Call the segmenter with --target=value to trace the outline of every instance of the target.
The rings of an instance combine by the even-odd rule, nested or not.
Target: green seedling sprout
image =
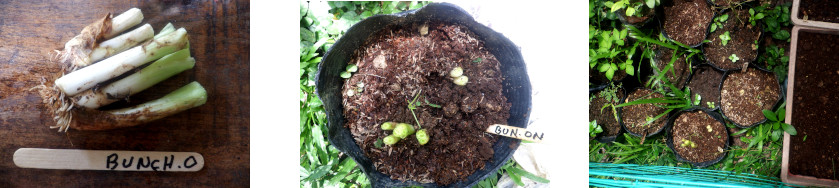
[[[415,130],[412,125],[404,123],[398,123],[394,129],[393,130],[393,136],[396,136],[402,139],[403,139],[412,134],[415,133]]]
[[[393,135],[389,135],[383,139],[384,144],[391,146],[395,144],[402,139],[397,136]]]
[[[429,141],[429,137],[425,129],[422,129],[416,132],[416,136],[417,140],[420,145],[424,145]]]
[[[381,129],[384,130],[392,130],[396,127],[397,123],[393,122],[386,122],[381,124]]]
[[[726,32],[719,36],[719,37],[721,40],[721,44],[724,46],[726,46],[728,42],[729,41],[731,40],[730,33],[731,32],[727,31]]]
[[[729,56],[729,60],[730,60],[734,63],[736,63],[739,59],[739,57],[735,54],[731,54],[731,56]]]

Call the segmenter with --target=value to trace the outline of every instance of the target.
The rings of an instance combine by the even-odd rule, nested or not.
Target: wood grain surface
[[[249,186],[249,23],[249,1],[82,1],[22,1],[0,0],[0,187],[244,187]],[[162,96],[194,80],[200,82],[206,89],[209,97],[206,104],[173,116],[135,127],[106,131],[79,131],[71,130],[67,133],[58,133],[56,129],[48,129],[54,123],[43,109],[39,95],[28,89],[41,84],[44,75],[54,74],[57,68],[48,61],[48,54],[56,49],[62,48],[64,43],[77,34],[83,27],[110,12],[118,14],[132,7],[139,7],[145,16],[143,23],[150,23],[157,33],[168,21],[188,31],[192,54],[196,61],[196,67],[166,80],[119,105],[137,104],[145,100]],[[203,169],[197,172],[132,172],[23,169],[15,166],[12,159],[14,151],[23,147],[32,148],[197,152],[203,155],[206,163]]]

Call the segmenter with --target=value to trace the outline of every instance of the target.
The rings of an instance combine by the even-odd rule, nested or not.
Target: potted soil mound
[[[599,133],[594,139],[602,143],[608,143],[613,142],[622,131],[622,127],[619,123],[620,121],[620,113],[616,113],[622,109],[616,107],[614,112],[612,107],[606,105],[620,105],[626,96],[624,88],[617,87],[602,87],[590,92],[589,109],[589,121],[593,121],[596,120],[597,124],[601,126],[604,132]]]
[[[723,118],[718,114],[707,109],[693,108],[676,114],[668,120],[669,133],[666,142],[669,148],[674,151],[675,156],[678,160],[691,163],[694,167],[701,168],[711,165],[718,162],[724,158],[729,145],[729,136]]]
[[[664,36],[674,41],[693,47],[699,46],[702,42],[706,38],[709,26],[714,16],[714,14],[711,9],[706,0],[672,0],[674,1],[662,2],[664,13],[662,18],[663,26],[662,33],[663,31]]]
[[[649,137],[659,133],[665,126],[667,116],[665,115],[652,121],[651,120],[668,110],[658,106],[663,106],[666,104],[658,104],[648,103],[646,104],[641,104],[624,106],[620,112],[621,116],[622,124],[627,132],[634,136],[641,137]],[[664,96],[650,89],[638,88],[626,97],[625,102],[629,102],[643,99],[660,98]]]
[[[672,67],[665,72],[665,76],[669,81],[671,83],[678,88],[683,88],[690,74],[691,70],[690,71],[691,64],[683,54],[677,54],[676,57],[678,57],[673,63]],[[657,75],[662,73],[658,71],[664,71],[667,65],[672,61],[674,50],[668,48],[660,47],[654,58],[655,64],[654,63],[653,74]]]
[[[792,21],[795,25],[839,30],[839,8],[839,1],[831,0],[793,0],[791,13]]]
[[[320,65],[316,84],[317,94],[322,101],[327,115],[330,143],[357,162],[374,187],[397,187],[412,186],[435,187],[469,187],[493,173],[510,158],[520,140],[483,133],[493,123],[526,128],[531,101],[530,84],[519,49],[508,39],[477,22],[459,7],[446,3],[434,3],[420,9],[389,15],[377,15],[368,18],[351,27],[326,53]],[[385,122],[401,123],[394,130],[386,129]]]
[[[709,38],[710,42],[705,44],[703,50],[709,64],[713,65],[720,69],[725,70],[741,69],[747,66],[757,58],[758,50],[758,42],[761,35],[761,30],[759,26],[752,25],[748,22],[750,15],[747,9],[729,11],[727,14],[729,18],[723,23],[721,28],[717,28],[714,32],[710,33]]]
[[[772,110],[781,100],[781,94],[780,85],[778,80],[774,73],[750,67],[745,71],[729,71],[724,75],[720,93],[720,105],[721,111],[725,117],[738,127],[743,128],[748,128],[766,121],[766,118],[761,110]]]
[[[701,96],[700,101],[700,106],[713,110],[719,109],[720,99],[720,87],[724,73],[707,64],[703,64],[696,67],[691,75],[687,85],[692,93],[697,94]]]
[[[839,169],[835,168],[839,160],[839,142],[836,138],[839,132],[835,125],[839,120],[837,116],[836,107],[839,103],[839,75],[836,68],[839,61],[839,31],[795,26],[792,31],[789,72],[786,112],[786,123],[794,125],[797,131],[796,137],[785,133],[781,176],[784,182],[792,183],[809,186],[820,186],[835,187],[839,186],[839,178],[835,175]]]

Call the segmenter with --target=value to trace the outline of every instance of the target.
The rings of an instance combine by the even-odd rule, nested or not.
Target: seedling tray
[[[794,25],[799,26],[804,26],[817,28],[821,28],[839,30],[839,23],[828,22],[811,20],[806,20],[799,18],[799,14],[803,12],[800,9],[801,5],[800,7],[801,0],[793,0],[791,16],[791,19]],[[791,71],[792,70],[792,66],[790,66]],[[793,57],[795,56],[791,56],[789,57]],[[792,65],[791,63],[790,61],[790,65]]]
[[[785,123],[794,125],[792,121],[795,112],[793,111],[795,91],[794,90],[796,69],[797,46],[800,32],[822,33],[827,34],[839,35],[839,30],[833,30],[829,29],[808,27],[799,25],[795,25],[792,30],[790,51],[789,74],[786,98],[788,99],[786,107],[786,112]],[[807,186],[816,186],[839,187],[839,181],[830,179],[817,178],[812,176],[793,174],[789,172],[790,162],[790,153],[791,143],[792,136],[785,132],[784,133],[781,178],[783,182]],[[795,0],[794,10],[797,10],[799,0]]]

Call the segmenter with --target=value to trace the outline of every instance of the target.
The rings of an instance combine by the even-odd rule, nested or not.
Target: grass
[[[300,187],[372,187],[369,181],[354,161],[331,145],[327,140],[326,116],[321,102],[317,97],[314,90],[317,68],[324,54],[344,33],[351,26],[365,18],[378,14],[389,14],[422,7],[430,2],[301,2],[300,9],[300,97]],[[521,169],[511,158],[502,168],[474,186],[484,188],[495,187],[502,174],[507,173],[517,184],[522,185],[522,177],[528,178],[538,182],[549,182]]]
[[[783,104],[777,110],[764,112],[767,117],[776,116],[765,123],[746,129],[732,129],[731,138],[737,140],[729,149],[727,155],[720,162],[702,169],[721,170],[762,175],[772,177],[776,180],[780,180],[782,141],[779,137],[784,132],[795,132],[794,127],[782,124]],[[644,139],[632,136],[628,134],[619,135],[616,142],[609,144],[600,143],[591,139],[589,143],[589,162],[628,164],[637,164],[661,166],[692,167],[689,163],[681,162],[676,159],[673,151],[666,146],[663,134]],[[780,46],[789,46],[788,31],[781,27],[789,27],[789,3],[774,7],[767,5],[761,5],[752,12],[754,24],[764,24],[767,28],[766,35],[772,37],[773,44],[764,44],[758,49],[769,53],[762,53],[757,63],[761,65],[765,62],[773,72],[780,76],[786,76],[787,64],[789,57],[784,56],[785,49]],[[681,50],[701,56],[701,53],[681,45],[675,46],[658,36],[659,40],[655,40],[657,31],[642,31],[631,27],[628,36],[646,44],[640,45],[645,50],[653,44]],[[599,0],[590,0],[590,18],[590,22],[596,30],[610,30],[614,27],[620,27],[620,22],[615,20],[613,15],[600,11],[603,1]],[[673,95],[673,88],[669,91],[663,91],[669,95]],[[590,44],[590,48],[597,49],[595,45]],[[667,85],[663,78],[659,78]],[[785,43],[788,45],[776,45]]]

